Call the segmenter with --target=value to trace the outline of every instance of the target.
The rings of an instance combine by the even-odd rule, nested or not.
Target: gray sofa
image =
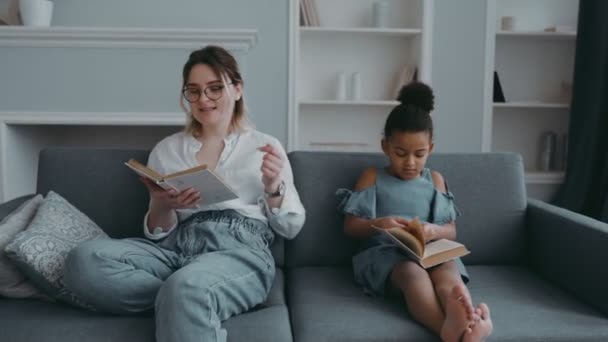
[[[491,341],[608,341],[608,269],[604,266],[608,258],[608,225],[544,203],[526,198],[522,160],[517,154],[434,154],[429,161],[429,166],[442,172],[454,193],[462,215],[458,220],[458,237],[473,253],[463,259],[472,278],[469,286],[475,300],[487,302],[491,307],[495,328]],[[273,247],[278,267],[276,280],[268,300],[254,310],[225,321],[230,341],[436,341],[435,337],[410,319],[400,299],[385,300],[366,296],[352,281],[350,261],[357,245],[342,234],[342,217],[336,213],[335,189],[352,186],[364,167],[385,165],[384,156],[374,154],[292,152],[289,156],[294,172],[295,182],[307,212],[307,221],[301,233],[293,241],[278,241]],[[55,190],[84,212],[113,237],[142,236],[141,221],[147,207],[147,193],[139,181],[122,163],[132,157],[146,161],[148,151],[59,149],[41,151],[38,174],[37,193]],[[93,313],[59,304],[30,300],[0,299],[0,341],[154,341],[154,321],[150,315],[122,317]],[[23,197],[0,205],[0,218],[4,217],[28,197]]]

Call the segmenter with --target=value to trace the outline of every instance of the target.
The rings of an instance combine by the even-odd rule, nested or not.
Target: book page
[[[216,175],[211,171],[205,168],[203,168],[195,172],[185,173],[169,178],[165,179],[165,183],[169,184],[180,191],[192,187],[199,191],[201,196],[201,200],[200,204],[204,205],[208,205],[238,198],[235,192]]]
[[[471,252],[462,244],[448,239],[441,239],[428,243],[426,246],[425,252],[420,264],[425,268],[428,268],[468,254]]]
[[[439,240],[433,241],[427,244],[425,250],[424,254],[424,258],[425,258],[447,251],[459,248],[465,246],[460,243],[451,240],[445,239],[441,239]]]
[[[403,228],[397,227],[393,228],[387,229],[387,231],[410,249],[417,255],[421,257],[424,255],[425,245],[420,241],[419,241],[417,237]]]

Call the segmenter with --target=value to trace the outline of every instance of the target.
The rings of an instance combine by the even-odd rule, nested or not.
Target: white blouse
[[[225,145],[214,172],[218,175],[235,190],[239,198],[210,205],[199,204],[198,208],[186,209],[177,209],[173,226],[164,233],[161,227],[156,227],[151,234],[147,224],[149,211],[144,218],[144,233],[149,239],[158,240],[168,235],[182,221],[194,213],[202,211],[232,209],[244,216],[267,222],[276,233],[288,239],[294,238],[302,228],[305,218],[305,211],[293,182],[293,174],[284,149],[281,144],[276,138],[253,129],[249,129],[242,132],[229,134],[224,140]],[[179,132],[165,138],[156,145],[149,155],[148,166],[162,174],[166,174],[176,172],[200,165],[196,159],[196,154],[204,145],[191,135],[184,132]],[[266,144],[270,144],[279,150],[285,161],[284,167],[282,171],[282,178],[285,183],[285,192],[280,207],[271,210],[265,199],[263,185],[261,180],[262,174],[260,170],[264,153],[256,149]]]

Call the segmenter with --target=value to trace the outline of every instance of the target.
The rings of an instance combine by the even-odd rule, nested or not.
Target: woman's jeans
[[[226,330],[221,328],[221,322],[232,316],[246,311],[265,300],[270,290],[275,274],[274,262],[269,246],[275,237],[268,225],[258,220],[244,217],[232,210],[197,213],[183,222],[168,236],[158,244],[147,239],[133,238],[119,240],[99,239],[86,242],[78,246],[69,253],[66,263],[64,280],[67,288],[99,310],[117,314],[134,314],[154,308],[156,319],[156,337],[158,342],[226,341],[227,335]]]

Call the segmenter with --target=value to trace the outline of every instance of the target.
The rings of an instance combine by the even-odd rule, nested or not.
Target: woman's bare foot
[[[448,298],[445,303],[445,316],[446,318],[440,331],[440,336],[443,342],[459,342],[464,333],[471,333],[473,332],[472,328],[476,317],[476,313],[467,290],[463,285],[457,285],[452,290]]]
[[[490,316],[490,312],[488,306],[482,302],[475,310],[480,313],[480,319],[475,323],[470,332],[466,331],[462,338],[462,342],[481,342],[486,341],[487,337],[492,333],[493,328],[493,324]]]

